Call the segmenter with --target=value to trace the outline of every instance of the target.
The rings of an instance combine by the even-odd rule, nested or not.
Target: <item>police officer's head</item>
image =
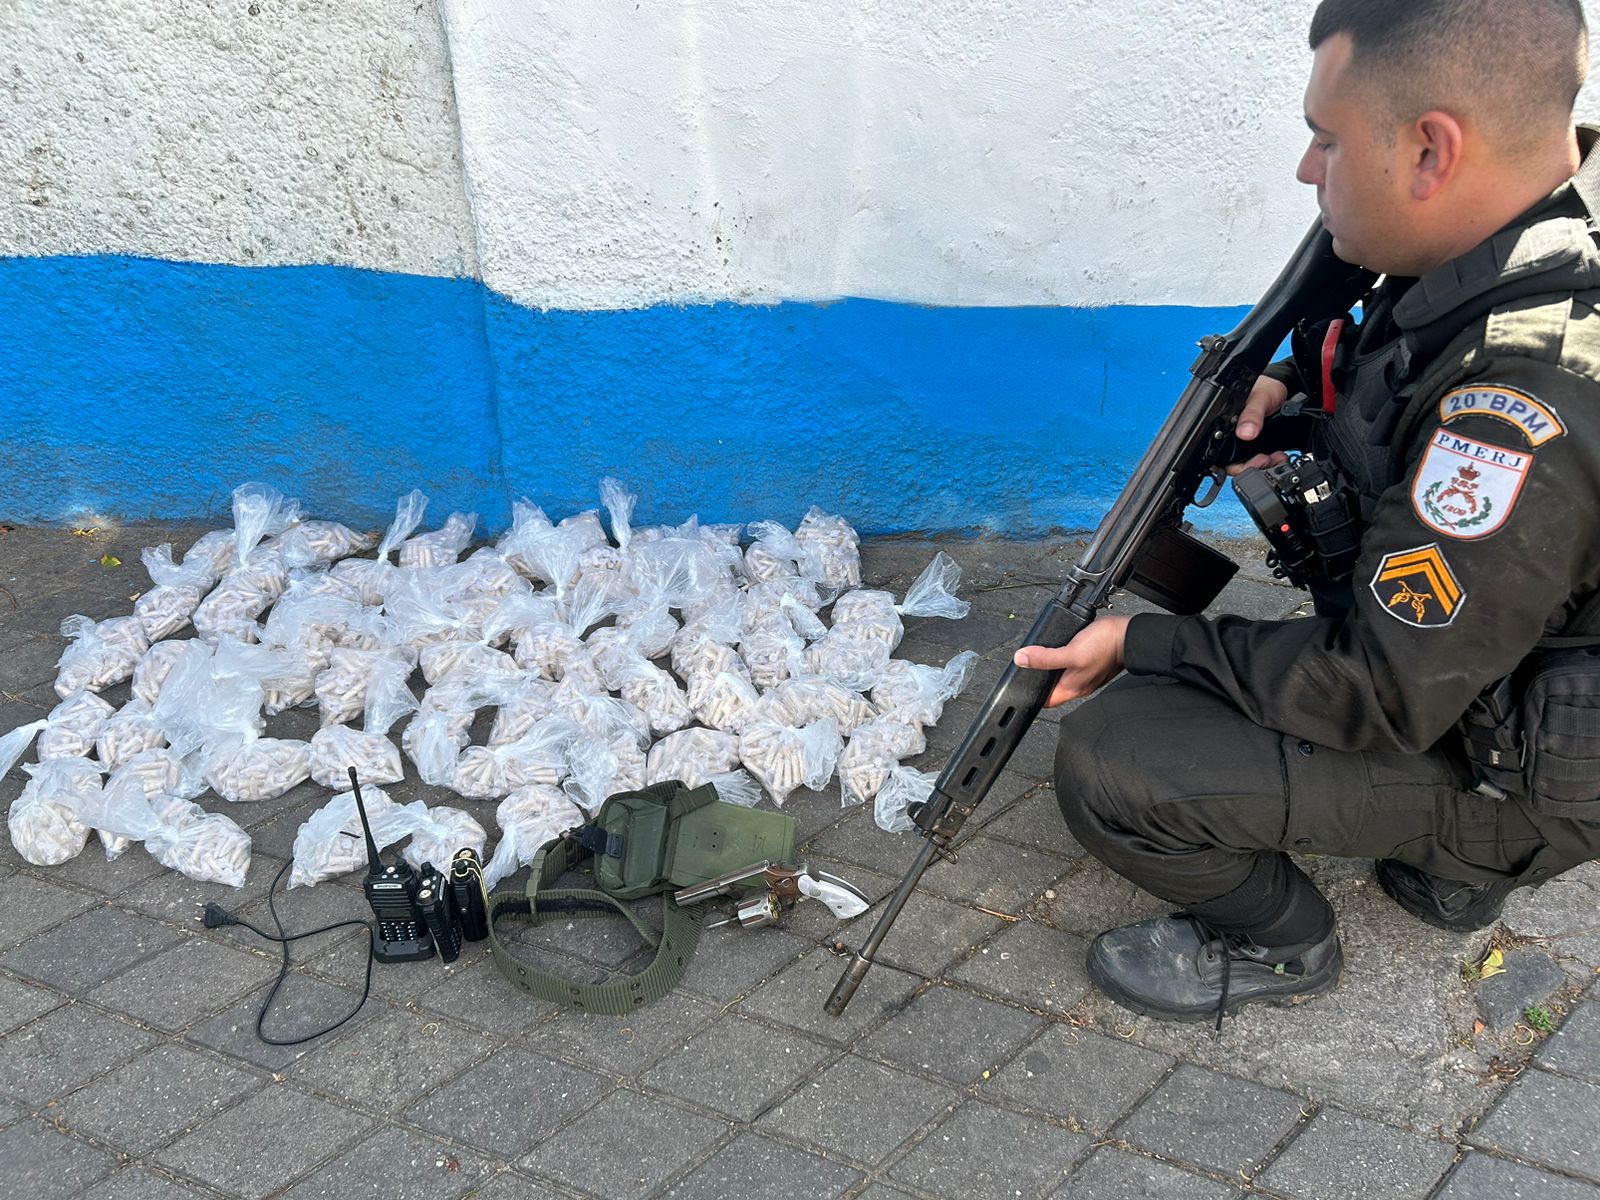
[[[1341,258],[1392,274],[1417,275],[1474,246],[1569,177],[1577,163],[1571,108],[1587,71],[1587,32],[1580,0],[1323,0],[1314,17],[1310,39],[1316,58],[1305,101],[1313,139],[1299,167],[1299,179],[1317,187],[1320,206]]]

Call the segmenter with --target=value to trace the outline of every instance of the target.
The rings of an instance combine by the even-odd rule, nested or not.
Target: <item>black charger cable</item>
[[[268,905],[278,932],[274,935],[236,916],[215,902],[207,902],[202,908],[202,922],[205,928],[218,928],[236,924],[263,938],[280,944],[282,955],[280,970],[259,1011],[256,1022],[256,1034],[263,1043],[278,1046],[300,1045],[329,1033],[346,1023],[361,1010],[369,996],[374,956],[371,925],[366,919],[349,919],[293,934],[287,933],[275,906],[275,892],[291,864],[286,861],[269,886]],[[280,988],[284,984],[291,967],[289,943],[342,928],[360,926],[367,935],[367,958],[363,991],[356,1005],[343,1017],[322,1029],[298,1038],[280,1039],[267,1035],[263,1028],[265,1019]]]

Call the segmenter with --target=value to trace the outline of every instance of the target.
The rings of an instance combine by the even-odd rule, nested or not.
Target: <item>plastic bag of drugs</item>
[[[462,796],[472,799],[499,799],[520,788],[535,784],[557,786],[565,779],[569,771],[569,753],[573,745],[586,736],[576,721],[560,716],[550,716],[536,723],[521,738],[497,747],[469,746],[459,755],[452,787]]]
[[[60,633],[73,641],[60,656],[55,687],[58,696],[64,699],[82,688],[96,692],[130,678],[139,660],[150,647],[141,622],[132,617],[108,619],[97,623],[84,615],[71,615],[61,622]]]
[[[824,577],[824,569],[816,554],[798,541],[794,533],[775,521],[758,521],[747,524],[746,531],[754,540],[745,553],[744,560],[747,572],[753,580],[767,580],[786,575],[797,575],[813,581],[821,581]]]
[[[829,718],[799,728],[784,726],[772,721],[753,721],[740,732],[740,761],[780,807],[797,787],[820,790],[827,785],[839,760],[842,743],[836,724]]]
[[[703,782],[711,784],[716,790],[719,799],[745,807],[753,807],[759,803],[763,793],[761,785],[745,770],[738,769],[709,776]]]
[[[75,757],[86,757],[92,753],[97,739],[106,722],[117,711],[111,704],[89,691],[81,690],[72,693],[55,706],[48,715],[45,727],[36,740],[39,761]]]
[[[207,786],[200,772],[198,762],[181,759],[169,748],[157,747],[140,752],[119,765],[112,773],[105,788],[135,785],[150,799],[165,795],[186,799],[193,799],[203,793]]]
[[[9,809],[8,826],[13,845],[24,860],[36,866],[55,866],[70,860],[84,849],[90,829],[81,813],[101,789],[101,767],[85,757],[69,757],[36,764],[24,764],[22,770],[31,777]]]
[[[448,870],[448,864],[458,851],[470,847],[481,859],[487,840],[487,834],[477,820],[463,810],[445,806],[428,807],[420,800],[406,806],[406,811],[414,815],[415,821],[411,840],[402,853],[405,860],[419,870],[426,864],[432,864],[442,871]]]
[[[247,483],[234,489],[232,499],[234,521],[233,568],[245,567],[262,538],[282,533],[301,519],[300,501],[288,499],[280,492],[270,486],[258,483]]]
[[[903,636],[902,616],[962,619],[970,612],[970,605],[954,596],[961,576],[960,566],[945,552],[939,551],[909,588],[903,603],[895,604],[890,593],[868,589],[859,589],[844,593],[835,600],[832,613],[833,633],[847,626],[855,638],[886,641],[891,650],[898,646]]]
[[[171,636],[187,625],[200,602],[215,581],[209,562],[202,559],[180,564],[174,562],[171,543],[163,544],[141,550],[141,560],[154,585],[151,589],[141,594],[135,603],[134,616],[139,620],[148,640],[152,643]]]
[[[366,732],[340,724],[320,728],[309,741],[309,772],[312,779],[324,787],[335,789],[342,783],[348,783],[348,769],[354,767],[363,783],[388,784],[401,782],[404,776],[399,747],[385,734]]]
[[[399,567],[407,569],[432,568],[455,563],[472,539],[477,522],[477,513],[451,513],[440,529],[413,537],[401,545],[398,556]]]
[[[974,651],[964,651],[952,657],[943,668],[914,663],[903,660],[892,660],[886,665],[879,681],[872,690],[872,701],[883,711],[898,711],[923,726],[937,724],[946,703],[960,694],[965,687],[978,657]]]
[[[203,656],[211,652],[205,644],[190,640],[156,642],[139,660],[132,675],[132,696],[154,706],[175,664],[187,654],[197,653]]]
[[[108,769],[113,770],[144,751],[164,747],[166,739],[150,705],[138,699],[134,699],[104,720],[95,739],[95,751],[100,762]]]
[[[910,805],[927,802],[937,780],[937,773],[923,772],[911,767],[896,765],[891,769],[877,792],[874,804],[874,818],[877,825],[888,833],[912,832],[916,827],[907,810]]]
[[[207,744],[202,760],[205,780],[220,797],[231,802],[246,803],[276,799],[310,777],[310,747],[306,741],[260,737],[237,737]]]
[[[824,677],[852,691],[867,692],[877,685],[892,657],[894,643],[872,631],[873,627],[867,621],[834,625],[823,638],[806,648],[804,655],[805,673]]]
[[[693,789],[713,778],[732,771],[739,766],[739,742],[736,734],[696,726],[667,735],[648,750],[646,780],[650,784],[676,779]]]
[[[644,785],[646,758],[637,743],[623,733],[608,741],[590,738],[574,745],[569,754],[569,774],[563,785],[566,794],[587,813],[596,813],[608,797],[619,791],[636,790]]]
[[[610,696],[603,692],[579,687],[569,678],[556,685],[551,694],[555,713],[572,719],[592,738],[608,741],[619,736],[628,738],[642,750],[650,745],[649,723],[643,712],[625,700]]]
[[[488,746],[503,746],[524,736],[535,723],[554,713],[553,685],[531,673],[522,673],[506,678],[494,687],[492,701],[496,709],[496,715],[487,739]]]
[[[893,711],[858,729],[851,737],[838,760],[841,783],[841,801],[844,807],[873,800],[891,772],[902,760],[926,750],[926,740],[917,724],[903,720],[897,712]]]
[[[197,881],[222,883],[234,887],[242,886],[250,863],[250,837],[234,822],[222,814],[210,814],[193,802],[169,795],[151,800],[135,778],[114,778],[103,790],[84,805],[84,819],[104,836],[111,834],[124,845],[139,840],[159,863]]]
[[[643,713],[652,734],[661,735],[681,730],[694,719],[684,691],[670,675],[637,652],[631,652],[631,658],[624,658],[613,676],[622,699]]]
[[[398,499],[395,517],[377,546],[374,560],[347,558],[333,565],[329,571],[333,577],[355,588],[364,605],[381,605],[397,570],[390,557],[420,524],[428,503],[427,497],[418,490],[413,490]]]
[[[416,660],[410,649],[359,650],[347,647],[337,647],[329,653],[329,667],[316,676],[314,688],[322,726],[347,723],[364,712],[369,689],[376,687],[386,689],[386,694],[397,695],[415,668]]]
[[[679,638],[672,649],[670,662],[674,673],[693,691],[697,683],[708,683],[720,674],[731,673],[749,683],[751,679],[749,671],[739,654],[730,645],[702,635],[691,640]]]
[[[295,838],[288,887],[311,886],[319,881],[368,867],[367,850],[353,791],[338,793],[300,825]],[[374,839],[380,851],[412,833],[419,823],[415,812],[394,802],[381,787],[362,785],[362,802],[370,823]]]
[[[784,681],[761,697],[759,704],[761,714],[782,724],[798,726],[829,718],[835,721],[842,736],[848,737],[860,727],[878,717],[878,709],[859,694],[824,676],[802,674]]]
[[[695,716],[701,723],[726,732],[739,733],[756,717],[760,692],[747,678],[730,671],[724,671],[711,676],[696,675],[691,678],[687,694],[688,703]]]
[[[795,532],[795,537],[800,546],[811,555],[821,568],[821,582],[834,588],[857,587],[861,584],[861,571],[858,534],[843,517],[825,513],[814,505],[808,511]]]
[[[215,583],[229,568],[234,560],[235,530],[212,530],[199,538],[187,549],[182,561],[183,567],[195,569],[197,578],[205,575],[207,588]]]
[[[4,777],[27,750],[37,734],[48,727],[49,722],[47,718],[19,726],[0,737],[0,778]]]
[[[323,520],[305,520],[287,529],[274,540],[274,545],[281,549],[287,561],[305,566],[325,568],[342,559],[374,547],[378,540],[376,535],[360,533],[338,522]]]
[[[760,688],[772,688],[804,670],[805,641],[794,631],[791,621],[781,612],[775,612],[762,617],[742,635],[738,649],[749,671],[751,680]]]
[[[631,539],[631,522],[638,498],[636,494],[629,492],[621,481],[613,477],[605,477],[600,480],[599,487],[602,503],[610,517],[612,538],[622,552],[627,553]]]
[[[484,866],[483,879],[485,890],[490,891],[519,868],[530,864],[540,848],[567,830],[583,823],[583,813],[560,788],[546,785],[529,785],[508,795],[497,808],[496,819],[502,833],[493,855]]]

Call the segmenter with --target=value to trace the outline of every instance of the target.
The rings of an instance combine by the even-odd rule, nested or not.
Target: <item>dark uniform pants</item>
[[[1335,856],[1396,858],[1447,879],[1483,883],[1512,875],[1534,885],[1600,853],[1600,824],[1542,816],[1516,800],[1494,800],[1469,790],[1468,764],[1455,751],[1436,750],[1423,754],[1337,751],[1263,728],[1221,699],[1165,677],[1125,676],[1062,718],[1055,770],[1058,799],[1069,827],[1085,848],[1120,874],[1157,896],[1182,904],[1197,904],[1223,896],[1244,884],[1261,852],[1287,851]]]

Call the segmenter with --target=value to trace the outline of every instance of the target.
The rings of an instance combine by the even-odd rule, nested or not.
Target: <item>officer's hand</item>
[[[1092,622],[1064,647],[1052,648],[1037,646],[1024,647],[1014,655],[1016,666],[1037,670],[1061,670],[1063,674],[1046,703],[1049,708],[1091,694],[1117,675],[1124,665],[1124,642],[1129,617],[1101,616]]]
[[[1285,384],[1264,375],[1257,378],[1234,431],[1240,442],[1252,441],[1258,437],[1267,419],[1278,412],[1288,400],[1288,389]],[[1237,475],[1248,469],[1258,469],[1286,462],[1288,457],[1280,451],[1272,454],[1260,454],[1227,467],[1228,475]]]

